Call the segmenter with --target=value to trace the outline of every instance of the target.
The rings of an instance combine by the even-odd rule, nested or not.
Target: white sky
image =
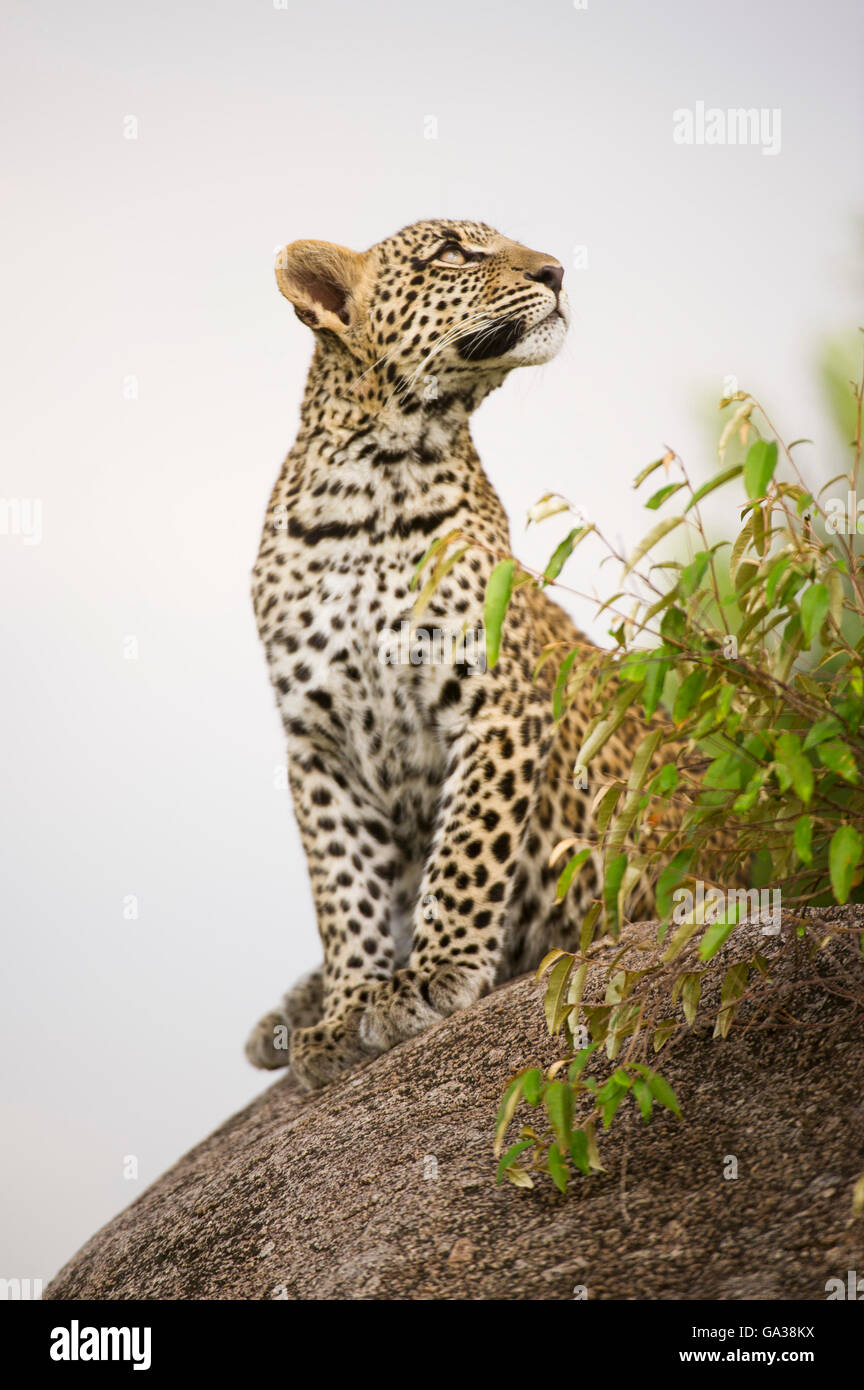
[[[672,443],[699,477],[712,469],[705,409],[730,373],[770,403],[785,436],[814,438],[816,465],[836,445],[822,410],[813,366],[821,340],[864,322],[854,262],[861,209],[861,8],[851,0],[727,0],[722,4],[597,0],[578,11],[569,0],[318,3],[224,0],[192,5],[7,0],[2,23],[4,140],[2,497],[40,499],[43,543],[1,535],[4,759],[2,824],[4,960],[0,1277],[49,1277],[82,1241],[191,1145],[269,1082],[245,1064],[241,1046],[252,1023],[320,953],[288,794],[272,787],[283,746],[247,594],[266,496],[293,435],[311,341],[273,285],[272,249],[299,236],[364,247],[420,216],[476,217],[564,262],[575,322],[563,355],[545,369],[519,372],[482,409],[475,426],[480,453],[510,512],[517,550],[527,562],[545,560],[562,527],[523,534],[524,511],[545,490],[562,491],[631,545],[648,527],[628,485],[640,467]],[[782,110],[782,152],[675,145],[672,112],[698,103]],[[615,575],[585,548],[569,573],[573,586],[609,590]],[[138,1157],[139,1180],[123,1180],[125,1155]],[[138,896],[139,919],[124,920],[124,896]],[[139,660],[124,660],[125,638],[137,638]],[[126,377],[137,377],[139,399],[124,400]],[[139,120],[139,139],[123,138],[128,115]],[[425,117],[437,117],[438,139],[424,139]],[[588,268],[573,268],[577,246],[587,246]]]

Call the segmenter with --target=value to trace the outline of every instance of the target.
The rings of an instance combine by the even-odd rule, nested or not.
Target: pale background
[[[813,361],[821,339],[864,322],[855,267],[861,208],[861,10],[854,0],[726,0],[721,4],[600,0],[485,3],[322,0],[275,9],[271,0],[4,3],[0,96],[4,113],[2,497],[42,500],[42,544],[2,534],[3,784],[2,1277],[50,1277],[75,1248],[181,1153],[269,1083],[241,1055],[248,1027],[320,953],[288,794],[273,787],[283,745],[247,593],[267,493],[292,439],[311,340],[274,288],[271,253],[282,242],[311,235],[362,248],[421,216],[477,217],[565,263],[575,325],[559,361],[515,376],[483,407],[475,427],[481,454],[509,509],[521,556],[540,561],[560,534],[557,521],[524,536],[524,511],[543,490],[562,490],[629,545],[648,528],[629,480],[671,442],[701,478],[712,466],[709,409],[728,373],[770,401],[781,430],[817,441],[813,467],[837,472],[819,453],[837,449],[817,388]],[[707,105],[782,108],[782,152],[772,159],[753,148],[681,148],[672,142],[672,110]],[[571,582],[610,592],[615,576],[585,550]],[[138,920],[123,917],[126,895],[138,896]],[[138,1159],[138,1180],[123,1179],[125,1157]],[[578,246],[587,246],[588,268],[572,268]]]

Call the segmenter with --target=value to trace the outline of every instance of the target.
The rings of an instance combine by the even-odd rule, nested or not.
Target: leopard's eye
[[[467,258],[463,251],[457,246],[453,244],[448,244],[436,255],[435,259],[440,262],[445,264],[457,266],[466,264]]]

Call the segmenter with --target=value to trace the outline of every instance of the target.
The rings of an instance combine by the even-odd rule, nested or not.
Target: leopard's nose
[[[526,272],[526,278],[545,285],[551,289],[556,295],[560,292],[563,280],[564,270],[561,265],[551,263],[542,266],[535,272]]]

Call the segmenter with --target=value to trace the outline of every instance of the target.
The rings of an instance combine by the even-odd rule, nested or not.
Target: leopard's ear
[[[276,281],[281,292],[292,304],[298,317],[313,329],[325,328],[343,336],[358,319],[358,293],[364,277],[365,256],[342,246],[318,241],[304,240],[291,243],[279,252],[275,266]]]

